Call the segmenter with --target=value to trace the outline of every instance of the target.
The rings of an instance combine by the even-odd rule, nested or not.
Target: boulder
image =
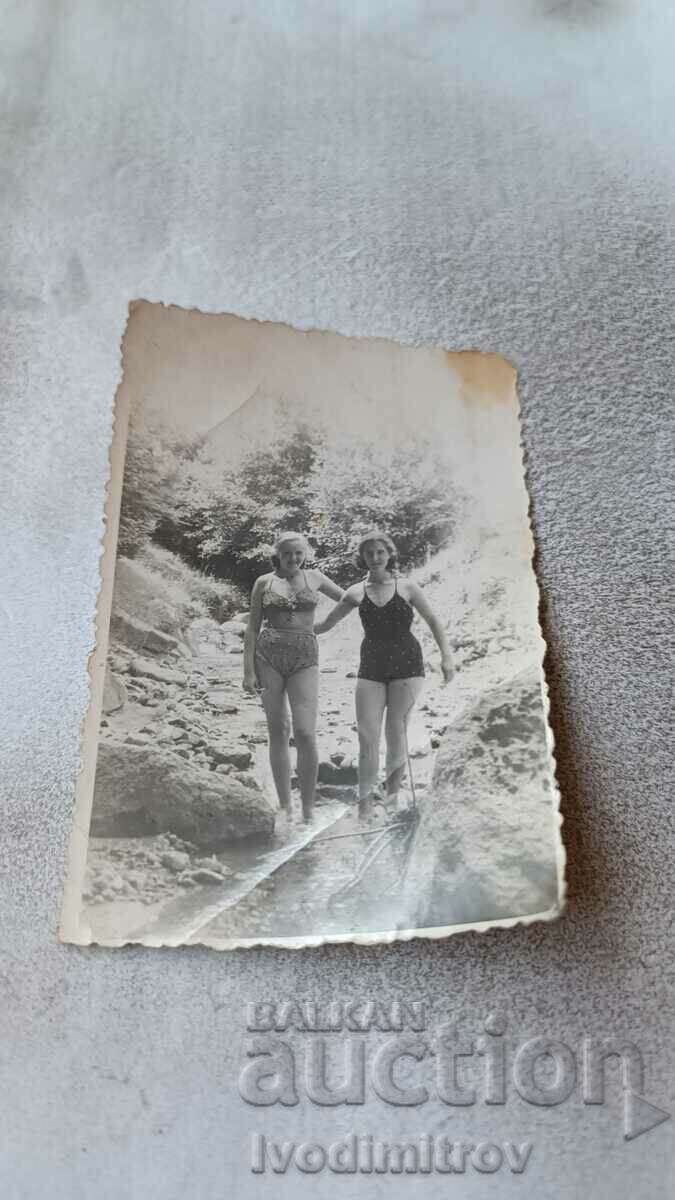
[[[358,767],[350,761],[344,762],[337,764],[331,761],[323,761],[319,763],[318,774],[318,782],[323,784],[352,785],[358,783]]]
[[[555,907],[557,896],[557,825],[554,781],[549,760],[544,710],[538,672],[528,670],[484,694],[449,725],[440,742],[431,784],[421,804],[421,817],[408,872],[403,903],[412,926],[417,928],[490,920],[547,911]]]
[[[163,853],[161,857],[162,865],[174,873],[179,873],[188,867],[190,860],[189,856],[186,852],[177,850],[168,850]]]
[[[177,650],[179,646],[178,639],[130,615],[122,609],[116,608],[113,612],[110,625],[112,635],[124,645],[135,650],[146,650],[152,653],[170,653]]]
[[[252,760],[252,753],[248,750],[243,750],[206,746],[206,755],[211,758],[214,763],[221,765],[228,765],[239,770],[245,770],[251,766]]]
[[[264,795],[245,786],[232,775],[224,776],[203,769],[169,751],[150,745],[143,747],[103,742],[99,745],[91,826],[92,836],[119,837],[163,832],[175,834],[202,849],[212,849],[232,841],[271,835],[274,827],[274,810]]]
[[[105,673],[102,709],[104,714],[109,714],[120,711],[124,706],[127,700],[128,696],[127,690],[122,680],[108,668]]]
[[[163,683],[185,686],[187,682],[187,675],[183,672],[160,666],[152,660],[142,657],[136,657],[131,662],[128,669],[130,675]]]
[[[222,871],[216,871],[206,868],[197,868],[199,869],[190,871],[190,876],[195,883],[209,884],[214,883],[218,884],[223,883],[226,877]]]

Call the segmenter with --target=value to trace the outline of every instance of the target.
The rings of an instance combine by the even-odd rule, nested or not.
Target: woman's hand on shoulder
[[[345,618],[354,608],[358,604],[358,600],[349,594],[355,592],[353,587],[344,592],[340,591],[339,597],[334,607],[324,620],[317,622],[314,626],[314,632],[319,635],[330,631],[337,623]]]
[[[340,600],[344,594],[342,588],[327,576],[320,569],[312,569],[306,573],[309,579],[310,585],[323,594],[334,600]]]

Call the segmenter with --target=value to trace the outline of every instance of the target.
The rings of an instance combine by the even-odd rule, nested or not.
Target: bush
[[[218,474],[212,464],[180,472],[173,503],[157,527],[154,538],[193,565],[249,588],[257,576],[267,568],[275,536],[283,529],[295,528],[307,535],[321,566],[341,584],[352,582],[360,574],[351,554],[356,537],[375,525],[387,531],[397,544],[401,564],[406,570],[423,562],[451,539],[456,517],[457,498],[444,468],[430,444],[417,441],[403,447],[374,446],[349,436],[326,443],[305,425],[297,422],[291,432],[277,438],[273,449],[263,448],[250,452],[237,468]]]
[[[194,615],[207,615],[219,622],[223,622],[246,607],[246,598],[238,587],[229,582],[193,568],[171,552],[160,546],[148,542],[139,556],[139,564],[162,580],[163,594],[169,598],[181,597],[183,603],[194,606]]]
[[[442,464],[429,444],[417,442],[394,449],[380,445],[374,447],[347,437],[332,445],[323,460],[313,487],[314,514],[309,529],[323,569],[343,585],[352,582],[364,572],[353,563],[353,552],[360,536],[374,527],[388,533],[397,547],[400,564],[405,571],[421,564],[449,542],[455,525],[458,498]]]
[[[116,565],[113,602],[115,609],[125,611],[131,616],[173,636],[182,637],[191,621],[199,617],[210,617],[219,622],[226,620],[245,606],[244,598],[237,588],[194,570],[166,550],[146,544],[133,560],[119,556]]]

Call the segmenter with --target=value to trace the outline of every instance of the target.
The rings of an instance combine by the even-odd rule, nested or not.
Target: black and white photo
[[[66,941],[160,945],[202,943],[219,948],[270,942],[294,947],[341,940],[381,941],[556,916],[562,905],[562,856],[527,497],[522,465],[515,370],[500,357],[355,339],[142,303],[133,304],[123,347],[123,375],[117,399],[97,636],[69,883],[61,932]]]

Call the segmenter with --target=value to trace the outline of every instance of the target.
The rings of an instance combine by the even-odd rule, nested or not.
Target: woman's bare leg
[[[280,805],[284,811],[289,812],[291,807],[291,761],[289,741],[291,730],[291,725],[284,678],[269,664],[258,657],[256,661],[256,671],[261,690],[261,697],[267,720],[269,740],[269,760]]]
[[[359,807],[362,812],[378,781],[379,767],[379,750],[383,717],[387,692],[386,685],[372,680],[358,679],[356,687],[356,714],[359,742]]]
[[[394,680],[387,685],[387,708],[385,725],[387,793],[391,798],[396,796],[405,777],[407,758],[406,729],[409,716],[424,686],[424,679],[418,676],[406,679]]]
[[[311,817],[315,799],[318,765],[318,754],[316,740],[316,730],[318,707],[319,670],[316,665],[295,672],[287,681],[287,691],[291,709],[294,739],[297,751],[297,771],[302,803],[303,816],[307,820]]]

